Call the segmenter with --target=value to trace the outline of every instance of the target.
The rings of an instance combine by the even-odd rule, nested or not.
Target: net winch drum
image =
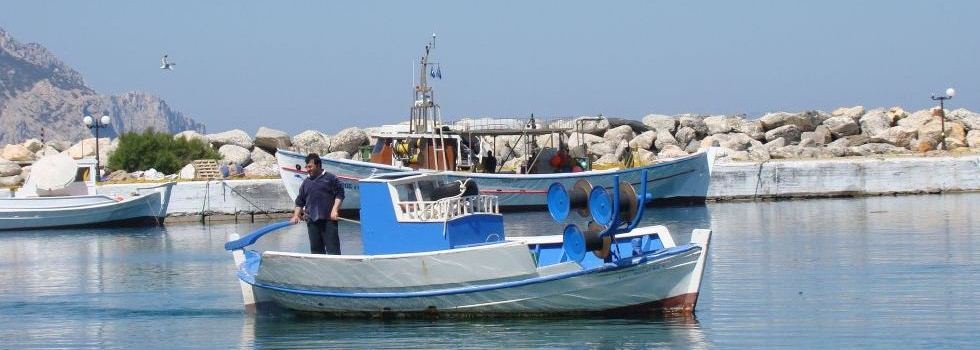
[[[567,191],[561,183],[553,183],[549,188],[547,194],[547,199],[549,212],[554,220],[559,222],[565,220],[573,208],[581,217],[589,217],[588,198],[593,186],[586,180],[580,178],[573,186],[571,191]]]
[[[590,222],[589,229],[582,231],[575,224],[570,224],[565,227],[563,234],[563,248],[570,261],[581,262],[585,257],[587,252],[592,251],[599,259],[604,259],[609,255],[611,242],[611,237],[600,237],[601,227]]]
[[[588,206],[594,220],[600,225],[609,226],[613,225],[613,199],[606,188],[600,186],[593,188],[589,196]],[[639,207],[639,199],[634,188],[630,183],[621,181],[619,187],[618,203],[619,211],[618,215],[621,222],[631,222],[636,217]]]

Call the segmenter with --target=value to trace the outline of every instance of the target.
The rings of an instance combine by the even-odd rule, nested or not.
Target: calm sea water
[[[259,228],[264,223],[172,224],[164,228],[0,232],[0,348],[546,348],[747,348],[770,347],[809,348],[956,348],[980,345],[980,194],[940,195],[766,202],[716,203],[692,207],[653,208],[644,221],[666,224],[680,243],[688,240],[692,228],[711,227],[714,231],[708,266],[696,315],[692,318],[615,319],[512,319],[420,321],[336,320],[288,316],[253,316],[244,313],[230,255],[221,248],[228,234]],[[508,215],[505,220],[511,235],[556,234],[562,225],[553,224],[545,212]],[[308,250],[303,226],[265,237],[262,248]],[[361,251],[357,225],[343,224],[342,247],[347,252]]]

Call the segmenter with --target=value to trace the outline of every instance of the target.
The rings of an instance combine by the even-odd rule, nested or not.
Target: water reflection
[[[489,349],[514,348],[671,348],[706,349],[710,345],[697,320],[691,317],[644,319],[501,319],[457,320],[338,320],[311,318],[293,315],[246,317],[239,344],[239,348],[280,348],[299,347],[322,348],[342,348],[361,347],[369,343],[371,348],[485,348]]]

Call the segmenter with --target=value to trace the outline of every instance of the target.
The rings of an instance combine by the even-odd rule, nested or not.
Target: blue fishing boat
[[[647,175],[641,173],[638,192],[629,182],[616,180],[611,187],[596,186],[583,180],[569,188],[558,182],[548,188],[549,210],[553,218],[563,223],[572,211],[592,219],[585,229],[569,223],[559,235],[516,237],[507,236],[497,197],[480,193],[477,183],[471,180],[454,180],[441,173],[393,173],[360,180],[363,255],[325,255],[275,251],[260,251],[251,247],[264,236],[288,226],[288,222],[274,223],[241,237],[233,233],[224,247],[233,254],[245,308],[253,310],[267,307],[340,316],[383,317],[387,316],[494,315],[688,314],[695,310],[705,265],[711,230],[694,229],[690,243],[677,244],[664,226],[638,226],[646,204],[652,197],[646,193]]]

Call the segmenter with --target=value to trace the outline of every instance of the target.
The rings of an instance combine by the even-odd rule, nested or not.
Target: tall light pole
[[[111,119],[108,115],[104,115],[99,119],[97,120],[90,116],[85,116],[83,119],[84,124],[89,128],[95,130],[95,146],[96,168],[95,167],[96,175],[96,181],[100,180],[100,176],[99,144],[99,130],[107,127],[110,125]]]
[[[938,100],[940,103],[941,134],[941,140],[940,149],[945,150],[947,149],[946,140],[946,136],[944,123],[945,119],[944,102],[945,100],[949,100],[955,96],[955,89],[950,87],[951,88],[946,89],[944,96],[938,96],[932,95],[931,98],[933,100]]]

